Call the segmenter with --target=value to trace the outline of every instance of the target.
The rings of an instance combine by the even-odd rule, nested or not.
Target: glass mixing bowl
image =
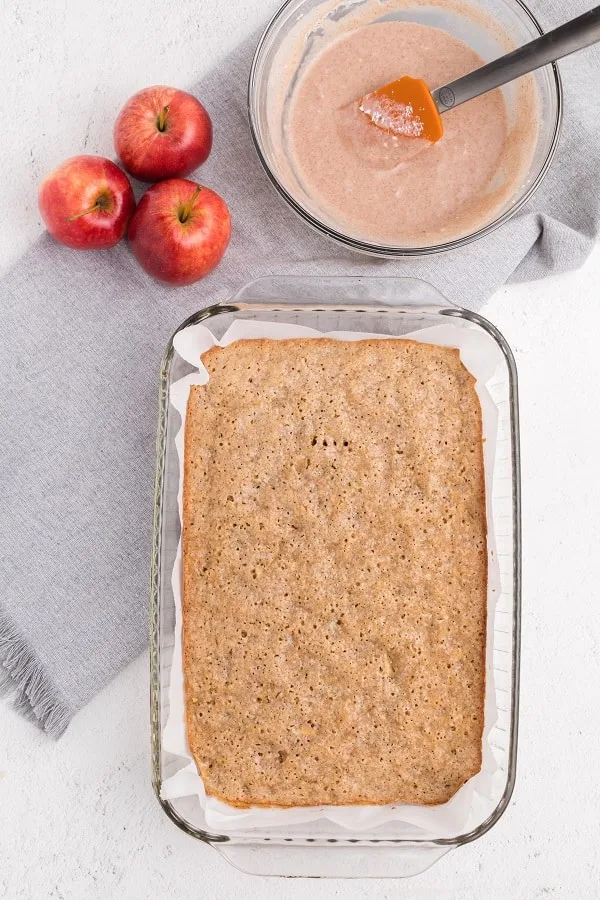
[[[307,192],[296,177],[285,150],[285,124],[286,106],[303,71],[328,42],[335,39],[336,28],[345,29],[354,17],[363,16],[369,0],[287,0],[268,25],[259,42],[250,72],[248,100],[250,128],[259,158],[275,188],[292,209],[312,227],[346,247],[372,255],[385,257],[420,256],[460,247],[493,231],[509,219],[530,200],[548,171],[558,143],[562,116],[562,87],[557,65],[551,65],[539,70],[531,76],[535,81],[539,114],[539,126],[530,164],[516,191],[490,221],[484,221],[476,230],[443,243],[403,246],[371,240],[367,235],[350,233],[319,208],[318,200]],[[418,0],[379,0],[377,13],[366,21],[405,20],[442,28],[470,45],[487,62],[539,36],[543,30],[522,0],[439,0],[424,4]],[[503,87],[510,123],[516,121],[519,92],[518,82]]]

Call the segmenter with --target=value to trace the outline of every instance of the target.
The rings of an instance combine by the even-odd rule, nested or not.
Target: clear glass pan
[[[396,246],[371,240],[365,235],[347,233],[320,210],[317,201],[308,195],[285,163],[285,155],[277,149],[285,143],[282,117],[274,116],[273,81],[277,81],[283,65],[281,53],[286,51],[292,32],[305,21],[310,23],[302,28],[312,28],[310,40],[290,84],[294,83],[299,71],[312,60],[323,29],[311,23],[324,0],[286,0],[266,28],[258,44],[250,74],[248,92],[248,112],[251,132],[260,161],[279,195],[311,227],[342,245],[371,255],[385,257],[421,256],[463,246],[493,231],[507,221],[531,199],[548,171],[558,144],[562,119],[562,85],[556,64],[538,70],[534,75],[540,110],[540,123],[536,146],[529,168],[516,193],[492,221],[484,222],[479,229],[456,239],[437,244],[424,242],[423,246]],[[405,19],[440,28],[465,41],[487,62],[507,51],[488,28],[478,23],[478,16],[482,13],[498,24],[505,35],[509,35],[515,47],[524,44],[544,33],[537,20],[522,0],[465,0],[460,4],[439,0],[424,3],[381,0],[380,19]],[[351,14],[365,0],[341,0],[325,17],[336,22]],[[515,85],[507,85],[503,90],[510,117],[515,115]],[[472,20],[459,11],[461,6],[474,9]]]
[[[161,799],[161,784],[181,766],[181,760],[163,750],[162,733],[169,709],[169,686],[175,627],[175,607],[170,579],[181,530],[177,502],[179,467],[174,440],[181,423],[168,398],[170,384],[192,371],[168,343],[161,370],[151,589],[151,705],[153,786],[164,811],[183,831],[217,848],[230,861],[246,871],[264,874],[347,877],[402,877],[423,871],[450,849],[480,837],[498,821],[509,801],[515,782],[519,691],[521,558],[520,521],[520,479],[517,377],[512,353],[499,331],[482,317],[448,303],[431,285],[412,279],[345,277],[316,278],[268,277],[248,284],[230,302],[205,309],[188,318],[177,331],[202,320],[219,338],[236,318],[284,322],[311,326],[322,331],[351,330],[400,336],[439,324],[485,332],[498,363],[490,390],[499,412],[499,430],[492,491],[493,524],[501,576],[501,594],[494,613],[492,647],[498,718],[489,737],[498,763],[490,806],[482,811],[480,820],[469,832],[443,838],[432,833],[409,835],[392,824],[368,833],[353,833],[324,820],[284,831],[271,828],[253,828],[225,834],[211,833],[197,798]]]

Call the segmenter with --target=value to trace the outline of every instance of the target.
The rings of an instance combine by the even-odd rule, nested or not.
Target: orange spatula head
[[[405,76],[363,96],[358,108],[372,121],[373,125],[393,135],[420,138],[433,142],[439,141],[443,135],[442,120],[430,91],[423,80]]]

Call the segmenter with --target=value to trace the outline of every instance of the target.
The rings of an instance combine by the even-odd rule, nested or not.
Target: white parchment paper
[[[496,696],[492,655],[495,607],[500,591],[500,575],[495,547],[491,509],[492,482],[498,423],[498,411],[486,386],[495,374],[499,350],[484,332],[444,324],[404,335],[404,339],[458,348],[463,363],[475,378],[482,409],[488,536],[488,619],[485,714],[482,771],[472,778],[445,804],[434,806],[395,805],[391,806],[330,806],[281,809],[237,809],[207,795],[188,746],[185,723],[181,625],[182,571],[180,541],[172,575],[172,583],[176,613],[175,640],[169,688],[169,714],[163,732],[163,749],[181,758],[183,765],[175,774],[163,782],[161,794],[164,799],[197,797],[204,812],[207,827],[223,834],[255,827],[287,827],[324,819],[355,832],[368,831],[391,822],[398,823],[442,837],[450,837],[469,829],[472,823],[481,819],[481,809],[492,800],[492,777],[498,766],[488,737],[497,717]],[[178,503],[181,517],[183,481],[183,442],[185,415],[191,384],[207,384],[208,373],[200,361],[201,354],[215,345],[225,346],[239,339],[311,337],[356,341],[370,337],[398,340],[397,336],[338,331],[325,334],[309,327],[270,322],[235,320],[219,342],[206,325],[198,324],[179,332],[174,341],[175,351],[198,371],[171,385],[170,401],[182,418],[182,425],[176,439],[180,468]]]

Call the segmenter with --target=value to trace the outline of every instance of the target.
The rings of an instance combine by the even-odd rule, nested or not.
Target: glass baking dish
[[[439,324],[485,333],[497,368],[488,387],[498,411],[498,435],[492,481],[491,511],[500,575],[500,590],[488,634],[488,664],[493,664],[497,718],[488,736],[498,766],[491,783],[489,804],[480,803],[470,830],[449,837],[393,822],[367,832],[349,831],[324,820],[283,830],[274,828],[239,828],[226,833],[213,833],[207,826],[198,798],[163,799],[161,784],[182,766],[182,760],[163,749],[162,734],[169,710],[169,685],[175,634],[175,609],[171,577],[180,534],[178,505],[179,465],[174,440],[181,424],[179,415],[169,404],[169,385],[194,370],[175,352],[172,338],[167,347],[161,370],[151,583],[151,706],[153,786],[164,812],[186,833],[214,846],[232,863],[245,871],[265,875],[353,877],[400,877],[421,873],[449,850],[479,838],[497,822],[509,802],[515,782],[519,691],[521,562],[519,430],[516,366],[510,349],[499,331],[481,316],[450,304],[435,288],[417,279],[345,277],[265,277],[248,284],[228,302],[204,309],[184,321],[176,333],[189,325],[204,322],[219,339],[234,320],[244,319],[302,324],[324,331],[358,331],[400,336]]]

